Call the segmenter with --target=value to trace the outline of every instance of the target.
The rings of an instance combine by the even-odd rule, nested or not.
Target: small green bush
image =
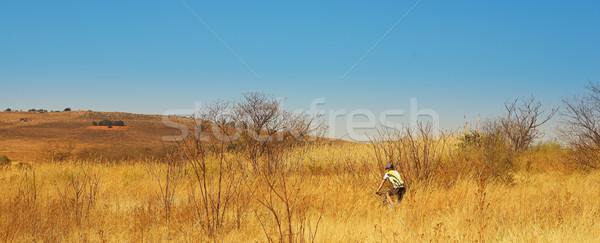
[[[97,126],[107,126],[110,128],[113,126],[125,126],[125,123],[121,120],[113,121],[106,119],[103,120],[98,122],[94,121],[93,120],[92,125]]]
[[[97,124],[100,126],[110,126],[112,125],[112,121],[111,121],[107,119],[101,121]]]

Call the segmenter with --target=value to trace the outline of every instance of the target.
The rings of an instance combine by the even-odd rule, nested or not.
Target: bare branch
[[[543,114],[547,112],[542,107],[541,102],[535,100],[533,96],[528,97],[517,98],[511,102],[507,101],[504,105],[505,109],[505,114],[501,117],[498,118],[504,134],[508,139],[515,151],[520,151],[529,147],[535,139],[540,138],[543,134],[538,128],[550,120],[555,115],[559,108],[552,108],[545,117]]]

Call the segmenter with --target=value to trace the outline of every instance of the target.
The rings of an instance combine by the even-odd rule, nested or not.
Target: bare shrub
[[[511,102],[504,102],[505,114],[498,119],[504,133],[511,145],[514,151],[521,151],[529,147],[535,139],[539,138],[543,135],[539,129],[539,127],[547,122],[555,115],[558,110],[557,108],[552,108],[547,115],[544,116],[545,111],[542,107],[541,102],[534,100],[536,99],[532,96],[529,98],[517,98]]]
[[[322,216],[321,212],[318,216],[315,223],[312,225],[310,219],[315,217],[309,212],[311,199],[309,196],[303,193],[306,186],[304,182],[311,179],[303,175],[292,176],[290,170],[282,169],[277,173],[271,173],[267,170],[263,170],[260,176],[260,181],[263,186],[257,197],[258,203],[268,210],[268,213],[260,213],[256,210],[257,217],[265,235],[268,241],[272,242],[276,239],[280,242],[314,242]],[[322,205],[320,211],[324,211]]]
[[[196,140],[183,140],[179,143],[184,153],[184,158],[187,162],[191,171],[188,176],[190,185],[189,197],[194,207],[197,220],[202,227],[203,231],[212,237],[218,237],[224,235],[232,224],[225,215],[230,209],[232,199],[242,181],[241,174],[234,167],[232,163],[227,163],[224,156],[215,159],[209,155],[204,144]]]
[[[96,204],[97,198],[102,185],[102,181],[99,175],[93,171],[90,163],[80,162],[70,171],[65,171],[63,175],[63,182],[55,181],[54,185],[57,191],[63,211],[69,212],[69,216],[73,218],[77,225],[81,225],[84,219],[89,219],[89,214]]]
[[[281,140],[290,142],[294,144],[308,140],[313,141],[317,139],[318,137],[322,137],[327,129],[323,119],[322,119],[317,115],[297,114],[286,112],[285,114],[288,118],[287,117],[285,127],[281,135],[283,136]]]
[[[226,153],[229,144],[234,140],[237,133],[231,125],[232,117],[225,113],[230,105],[226,102],[218,101],[208,105],[206,109],[197,114],[196,131],[198,139],[188,138],[178,142],[177,147],[183,159],[187,164],[190,171],[188,175],[189,186],[189,197],[195,213],[195,217],[202,229],[207,235],[216,239],[225,235],[245,213],[245,208],[236,208],[237,215],[235,220],[227,214],[231,211],[233,200],[247,192],[240,190],[241,185],[245,184],[245,177],[244,168],[239,161],[230,161]]]
[[[284,127],[284,119],[282,115],[281,105],[283,101],[279,99],[275,99],[271,96],[260,92],[251,92],[243,95],[243,100],[235,105],[235,119],[236,125],[242,129],[241,139],[245,145],[247,155],[256,167],[258,157],[268,152],[273,138],[274,134]]]
[[[157,183],[158,189],[155,193],[160,202],[163,209],[163,215],[167,225],[167,229],[170,226],[171,212],[175,199],[175,194],[183,178],[184,172],[182,156],[177,153],[172,153],[164,160],[159,162],[164,162],[162,163],[158,163],[159,161],[155,161],[147,163],[147,171]]]
[[[533,142],[543,135],[539,129],[539,127],[549,121],[556,113],[557,109],[551,109],[546,115],[541,103],[537,101],[532,95],[530,98],[517,98],[510,102],[504,102],[505,113],[501,116],[486,120],[482,124],[482,129],[470,130],[462,135],[460,145],[457,151],[452,155],[453,164],[461,168],[463,174],[470,174],[492,180],[508,183],[512,182],[513,174],[517,168],[516,160],[525,150],[529,149]]]
[[[594,168],[598,167],[600,151],[600,84],[590,82],[586,87],[589,92],[583,96],[575,96],[571,98],[564,98],[563,103],[565,107],[561,113],[564,125],[560,130],[562,139],[570,145],[574,150],[574,160],[578,163],[585,167]]]
[[[44,158],[52,162],[59,162],[64,161],[71,157],[72,153],[75,148],[75,145],[72,140],[68,140],[64,141],[50,141],[45,144],[42,149],[43,154]]]
[[[404,181],[408,185],[429,179],[434,175],[442,161],[443,152],[447,143],[448,136],[442,134],[434,137],[432,124],[428,123],[427,124],[419,123],[415,129],[405,128],[402,130],[393,130],[395,129],[380,130],[379,134],[380,138],[371,142],[378,162],[381,175],[383,172],[384,165],[389,163],[395,166],[403,176]]]
[[[277,159],[262,160],[261,157],[277,157],[282,149],[289,149],[305,143],[324,131],[324,121],[317,116],[304,114],[296,114],[285,111],[282,107],[283,101],[261,92],[244,93],[242,100],[234,103],[226,101],[217,101],[209,104],[195,116],[196,120],[196,130],[198,138],[205,142],[210,142],[206,149],[220,148],[225,146],[228,150],[241,151],[251,163],[254,169],[261,167],[258,162],[277,162]],[[278,165],[269,165],[273,168]]]
[[[224,101],[217,101],[209,104],[194,116],[196,121],[196,139],[187,138],[177,142],[177,150],[189,169],[186,169],[189,183],[189,199],[193,209],[197,223],[206,235],[214,239],[220,239],[234,228],[240,228],[251,204],[259,192],[256,187],[265,188],[264,195],[271,195],[279,203],[288,204],[290,212],[285,213],[294,224],[289,224],[288,231],[294,226],[293,232],[301,232],[303,240],[305,235],[310,235],[315,233],[303,234],[315,228],[306,227],[308,208],[291,205],[296,200],[308,200],[304,197],[283,199],[276,196],[283,190],[277,182],[281,182],[282,178],[276,176],[280,174],[290,172],[295,166],[288,167],[284,166],[284,160],[290,160],[287,152],[309,140],[309,135],[316,130],[317,120],[313,117],[288,113],[281,108],[281,101],[264,94],[255,92],[244,95],[244,100],[235,104]],[[296,216],[302,218],[301,224],[296,224]],[[241,151],[231,150],[241,146]],[[265,205],[271,205],[268,201],[263,201]],[[250,164],[253,170],[246,170]],[[308,205],[306,201],[303,205]]]

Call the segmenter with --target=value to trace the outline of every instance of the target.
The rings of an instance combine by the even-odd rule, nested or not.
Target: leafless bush
[[[442,161],[442,154],[447,143],[447,136],[443,134],[436,136],[433,135],[433,128],[432,124],[427,124],[419,123],[415,129],[405,128],[402,130],[395,130],[391,129],[385,130],[380,130],[379,134],[380,138],[371,142],[380,168],[383,170],[385,164],[389,163],[394,165],[404,177],[404,181],[409,185],[412,183],[427,180],[433,176]]]
[[[323,135],[326,130],[326,127],[323,120],[318,116],[305,114],[297,114],[286,112],[287,119],[284,131],[282,133],[283,139],[288,138],[292,139],[296,141],[314,140],[318,137],[324,136]]]
[[[506,183],[512,182],[513,174],[516,168],[515,162],[517,158],[522,152],[530,147],[534,140],[540,138],[542,134],[539,127],[549,121],[557,112],[557,108],[551,109],[547,114],[540,103],[532,96],[529,98],[516,98],[515,100],[504,102],[505,112],[502,116],[489,119],[483,122],[481,129],[471,130],[465,133],[461,138],[460,146],[450,159],[453,160],[453,164],[447,166],[446,170],[452,170],[452,167],[462,168],[456,174],[471,174],[479,177]]]
[[[282,166],[288,151],[296,145],[303,144],[316,129],[317,119],[306,115],[297,115],[285,111],[280,107],[282,102],[262,93],[246,93],[242,101],[234,104],[224,101],[210,103],[196,115],[196,139],[188,138],[178,142],[177,147],[189,168],[188,178],[190,183],[189,198],[194,208],[198,224],[208,236],[217,239],[225,235],[234,227],[240,227],[248,210],[249,200],[255,200],[258,192],[256,187],[267,188],[262,196],[269,195],[279,203],[287,204],[290,211],[286,213],[291,221],[297,222],[294,217],[302,217],[302,224],[289,224],[288,231],[294,226],[301,227],[291,231],[304,233],[314,228],[306,227],[308,208],[292,205],[296,200],[305,200],[301,196],[297,199],[290,192],[285,180],[283,189],[279,183],[283,180],[277,176],[292,169]],[[240,156],[229,150],[235,146],[242,146],[242,153],[246,156]],[[263,205],[273,205],[268,201],[263,201]],[[247,170],[248,163],[252,166],[253,170]],[[281,190],[286,190],[284,198]],[[308,205],[305,201],[302,205]],[[295,237],[293,233],[290,237]]]
[[[200,144],[195,150],[184,155],[189,164],[192,171],[189,175],[190,189],[189,196],[195,208],[196,216],[200,225],[207,234],[212,237],[218,237],[229,230],[228,226],[233,225],[225,215],[230,209],[231,203],[235,193],[240,193],[237,189],[243,182],[242,174],[235,170],[233,165],[226,162],[224,157],[215,160],[208,157]],[[197,157],[192,155],[197,153]]]
[[[590,82],[586,87],[590,93],[583,96],[575,96],[571,98],[564,98],[563,103],[565,108],[561,113],[564,125],[561,129],[561,133],[563,140],[569,144],[575,151],[575,160],[585,166],[595,168],[598,166],[598,160],[600,153],[600,84]]]
[[[261,215],[257,210],[256,214],[263,230],[269,242],[273,242],[277,238],[279,242],[314,242],[322,215],[321,213],[317,218],[316,223],[312,225],[310,219],[312,215],[309,213],[310,205],[310,198],[302,193],[304,187],[303,182],[307,180],[304,175],[293,178],[289,172],[282,171],[274,174],[264,171],[261,175],[261,182],[264,186],[264,191],[259,192],[257,200],[269,212]],[[322,205],[321,211],[324,209]]]
[[[72,153],[75,148],[73,141],[69,140],[64,141],[52,141],[48,142],[43,146],[42,151],[44,155],[44,159],[50,160],[52,162],[57,162],[64,161],[71,157]]]
[[[178,150],[191,171],[188,175],[190,186],[189,197],[192,202],[198,223],[206,234],[216,239],[226,233],[234,223],[234,220],[226,215],[231,211],[231,204],[238,193],[242,194],[246,192],[239,190],[240,185],[244,185],[244,167],[234,161],[229,161],[226,153],[228,145],[235,139],[236,133],[235,128],[231,126],[232,117],[226,113],[230,103],[219,101],[208,105],[207,109],[197,115],[196,131],[198,139],[188,138],[177,142]],[[245,208],[237,208],[237,213],[245,213]],[[238,219],[243,216],[238,215]]]
[[[237,104],[235,108],[236,116],[236,122],[246,129],[247,135],[257,141],[264,142],[268,141],[272,138],[268,136],[260,136],[266,133],[266,135],[272,135],[284,127],[284,117],[282,117],[282,111],[281,107],[283,100],[279,99],[275,99],[271,96],[260,92],[251,92],[243,95],[243,100]]]
[[[147,168],[148,172],[157,183],[158,185],[158,190],[155,195],[160,199],[160,201],[163,211],[164,217],[168,227],[170,226],[171,210],[174,203],[175,194],[183,178],[184,170],[182,158],[178,153],[172,153],[162,161],[164,163],[151,162],[147,164]]]
[[[57,191],[64,211],[71,212],[74,217],[76,223],[80,225],[83,219],[89,216],[90,211],[95,205],[102,183],[101,179],[98,174],[93,172],[89,163],[81,162],[71,171],[65,172],[66,180],[62,182],[54,182]]]
[[[239,138],[241,134],[240,129],[235,126],[235,114],[233,114],[231,102],[218,100],[217,101],[207,104],[205,108],[195,115],[197,128],[195,129],[200,140],[214,142],[224,144],[229,143]]]
[[[273,97],[260,92],[251,92],[243,95],[243,100],[235,105],[235,122],[238,127],[242,129],[241,140],[244,145],[246,154],[255,168],[258,168],[259,156],[271,154],[274,136],[278,132],[284,129],[286,120],[285,114],[281,107],[283,100],[279,99],[274,99]]]
[[[241,147],[254,169],[261,167],[258,162],[277,162],[277,159],[262,160],[261,157],[271,157],[279,155],[281,150],[291,148],[309,141],[324,130],[324,121],[318,117],[305,114],[297,114],[286,111],[282,108],[283,99],[276,99],[269,95],[259,92],[251,92],[243,95],[243,99],[235,103],[220,101],[210,103],[197,116],[197,137],[204,142],[211,142],[207,148],[230,148]],[[269,165],[272,167],[277,165]]]
[[[502,117],[498,118],[504,133],[512,147],[516,151],[521,151],[529,147],[535,139],[540,138],[542,134],[539,127],[547,122],[555,115],[558,110],[557,108],[552,108],[547,115],[543,116],[546,110],[542,108],[541,102],[535,100],[533,96],[529,98],[517,98],[511,102],[506,101],[504,105],[506,112]]]

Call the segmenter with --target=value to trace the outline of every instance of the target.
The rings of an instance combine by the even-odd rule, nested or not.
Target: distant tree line
[[[47,110],[43,109],[36,109],[32,108],[34,109],[29,109],[28,112],[38,112],[43,113],[48,112]]]
[[[103,119],[105,120],[97,121],[93,121],[92,124],[94,126],[106,126],[110,127],[115,126],[125,126],[125,123],[121,120],[112,121],[107,119]]]
[[[45,113],[49,111],[44,109],[39,109],[31,108],[33,109],[29,109],[28,112],[34,112]],[[68,107],[64,109],[63,112],[71,111],[71,108]],[[13,111],[11,108],[7,108],[3,111],[8,112],[9,112]],[[49,112],[61,112],[58,110],[52,110]],[[17,110],[13,110],[15,111],[19,111]]]

